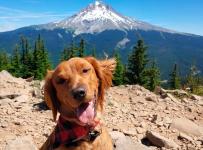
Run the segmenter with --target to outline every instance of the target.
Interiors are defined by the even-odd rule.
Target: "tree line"
[[[11,56],[8,56],[7,53],[0,51],[0,70],[8,70],[13,75],[17,77],[21,77],[26,78],[33,76],[35,79],[42,80],[46,74],[47,69],[51,69],[51,64],[49,60],[48,51],[45,46],[44,41],[39,34],[32,48],[29,43],[27,38],[23,37],[20,38],[20,42],[15,47]],[[119,51],[115,51],[114,56],[117,62],[116,70],[114,74],[113,83],[114,85],[133,84],[139,84],[152,91],[157,87],[161,85],[160,70],[157,64],[155,59],[149,59],[147,52],[148,48],[144,42],[144,41],[140,39],[135,44],[128,58],[128,62],[125,64],[122,63]],[[199,75],[197,67],[194,65],[192,65],[187,76],[183,78],[180,75],[179,71],[178,64],[174,64],[168,79],[168,85],[170,89],[179,89],[185,87],[189,87],[192,92],[197,92],[198,87],[202,86],[202,79]],[[73,57],[85,57],[87,49],[85,40],[81,39],[79,43],[75,45],[74,41],[63,49],[61,53],[60,60],[61,61],[67,60]],[[93,49],[90,55],[96,57],[96,49]]]
[[[16,44],[10,57],[6,52],[2,51],[0,53],[0,70],[6,70],[10,72],[13,75],[17,77],[28,78],[33,76],[34,78],[39,80],[43,79],[48,69],[52,68],[51,67],[50,62],[48,56],[48,52],[46,48],[43,40],[40,35],[37,38],[33,47],[29,44],[28,39],[22,36],[20,40],[19,44]]]
[[[139,84],[152,91],[154,91],[157,86],[162,86],[163,84],[161,81],[160,74],[160,70],[156,63],[156,60],[152,59],[151,61],[147,55],[147,51],[148,47],[145,45],[143,40],[138,40],[132,51],[129,55],[127,65],[123,65],[121,61],[120,57],[118,53],[116,53],[115,57],[117,61],[117,65],[113,81],[114,85],[131,84]],[[188,73],[185,77],[181,77],[180,74],[180,69],[178,68],[178,64],[175,63],[171,69],[171,73],[169,75],[167,83],[167,88],[174,90],[175,89],[180,89],[182,88],[190,90],[190,92],[197,94],[202,94],[203,96],[203,77],[200,76],[200,73],[198,69],[195,64],[192,64],[188,71]]]

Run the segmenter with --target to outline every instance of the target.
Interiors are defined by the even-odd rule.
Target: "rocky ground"
[[[157,88],[156,92],[157,94],[152,93],[141,86],[135,85],[126,85],[128,86],[112,87],[107,93],[106,98],[105,121],[114,141],[117,150],[125,150],[134,149],[140,150],[163,149],[199,150],[203,149],[203,98],[195,95],[191,95],[184,91],[179,90],[171,91],[167,91],[163,89]],[[43,82],[28,80],[27,81],[19,78],[15,78],[5,71],[1,71],[0,74],[0,150],[13,150],[22,148],[28,150],[34,150],[40,147],[46,139],[52,130],[55,124],[52,120],[52,114],[43,102],[43,96],[41,93],[43,85]]]

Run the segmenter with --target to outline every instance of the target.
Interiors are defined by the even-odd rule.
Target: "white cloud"
[[[38,18],[53,17],[65,17],[69,15],[65,14],[28,14],[28,15],[14,16],[0,16],[0,19],[19,19],[34,18]]]
[[[5,31],[12,30],[21,27],[36,24],[40,24],[55,21],[57,21],[69,16],[75,12],[70,12],[62,14],[57,13],[53,12],[46,12],[40,13],[32,12],[16,9],[5,7],[0,6],[0,32]],[[38,0],[34,0],[32,1],[36,1]]]
[[[17,27],[13,24],[7,23],[9,24],[6,23],[4,24],[0,24],[0,32],[12,30],[17,28],[19,27]]]

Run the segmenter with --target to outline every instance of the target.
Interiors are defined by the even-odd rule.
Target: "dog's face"
[[[99,61],[91,57],[87,58],[73,58],[58,65],[58,66],[55,70],[48,73],[46,78],[45,91],[45,100],[47,104],[53,111],[54,119],[56,119],[57,110],[62,115],[70,120],[75,122],[79,124],[86,124],[91,122],[94,118],[98,107],[102,108],[103,104],[104,96],[104,90],[111,86],[112,74],[115,67],[115,60],[111,59],[112,60]]]
[[[74,109],[78,107],[83,103],[87,103],[95,99],[97,95],[98,91],[98,79],[94,69],[92,65],[87,61],[83,59],[79,58],[74,58],[64,62],[59,65],[56,69],[54,73],[52,78],[52,82],[56,90],[56,93],[57,97],[61,104],[66,105]]]

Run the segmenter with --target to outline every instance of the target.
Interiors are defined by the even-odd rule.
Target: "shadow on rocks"
[[[147,137],[143,137],[145,138],[141,139],[141,143],[144,145],[149,147],[150,146],[156,146],[150,142]]]
[[[48,106],[46,105],[45,101],[44,101],[37,103],[33,105],[34,108],[39,111],[44,111],[49,110]]]

